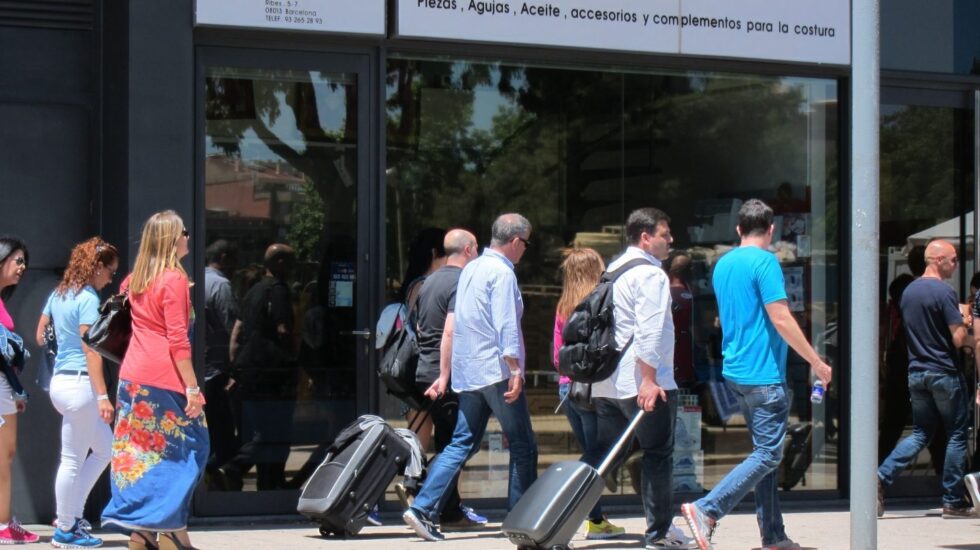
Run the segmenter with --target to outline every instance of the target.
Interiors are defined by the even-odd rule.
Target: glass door
[[[367,406],[368,380],[357,375],[368,371],[367,258],[369,227],[365,220],[368,174],[367,57],[209,49],[201,51],[199,72],[200,202],[203,206],[204,256],[203,292],[196,293],[206,306],[197,310],[205,315],[203,341],[211,451],[206,477],[194,510],[197,515],[294,513],[298,490],[320,462],[330,441]]]
[[[971,279],[974,273],[975,131],[972,93],[892,87],[882,89],[880,138],[881,224],[881,330],[879,463],[913,430],[908,388],[908,358],[905,336],[898,305],[904,288],[924,270],[924,246],[933,239],[945,239],[958,248],[959,269],[949,281],[962,304],[972,303]],[[930,444],[887,490],[887,496],[921,496],[941,494],[941,480],[947,435],[941,425]],[[973,380],[974,358],[964,352],[960,362],[967,380]]]

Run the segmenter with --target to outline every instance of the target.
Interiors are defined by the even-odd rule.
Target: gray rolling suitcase
[[[389,426],[383,422],[373,424],[367,427],[361,424],[367,417],[361,417],[343,431],[331,447],[327,456],[304,486],[296,508],[299,512],[320,524],[320,535],[327,536],[334,534],[342,537],[356,535],[366,522],[368,513],[379,500],[390,481],[398,474],[403,472],[411,452],[410,446]]]
[[[521,549],[564,550],[599,499],[605,485],[603,477],[622,450],[629,442],[645,411],[637,413],[620,439],[607,455],[598,469],[579,461],[564,461],[552,465],[531,485],[505,519],[502,525],[502,531],[509,540]]]

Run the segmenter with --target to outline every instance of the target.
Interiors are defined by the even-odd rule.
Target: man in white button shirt
[[[672,493],[672,456],[677,405],[677,388],[673,373],[674,330],[671,312],[670,281],[660,262],[668,257],[672,238],[667,214],[655,208],[642,208],[632,212],[627,220],[626,229],[629,246],[623,254],[608,266],[609,273],[636,259],[646,259],[650,264],[633,266],[615,281],[613,289],[616,346],[624,352],[612,377],[592,385],[592,396],[598,418],[599,447],[609,449],[623,432],[631,419],[642,408],[647,412],[635,432],[642,451],[642,499],[647,525],[644,537],[647,549],[687,547],[687,541],[671,530],[673,512]]]
[[[478,451],[491,413],[498,419],[509,443],[510,459],[508,495],[508,510],[512,508],[537,477],[537,447],[523,388],[525,350],[521,324],[523,304],[514,269],[530,245],[531,224],[521,214],[503,214],[493,223],[491,246],[479,257],[466,265],[459,277],[454,311],[451,382],[453,390],[459,394],[459,411],[452,441],[430,466],[425,483],[409,509],[403,515],[403,520],[423,539],[434,541],[444,539],[431,519],[438,518],[448,498],[448,491],[467,460]]]

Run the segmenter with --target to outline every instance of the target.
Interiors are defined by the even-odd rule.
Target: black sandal
[[[159,545],[144,533],[139,531],[134,531],[132,534],[143,540],[141,541],[137,541],[130,538],[128,546],[129,550],[159,550]]]

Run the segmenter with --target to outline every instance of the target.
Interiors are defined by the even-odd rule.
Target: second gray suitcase
[[[609,452],[598,469],[579,461],[564,461],[552,465],[531,485],[505,519],[501,529],[510,541],[522,549],[564,550],[599,499],[605,485],[603,476],[627,442],[631,440],[634,431],[644,413],[641,409],[637,414],[617,443]]]

